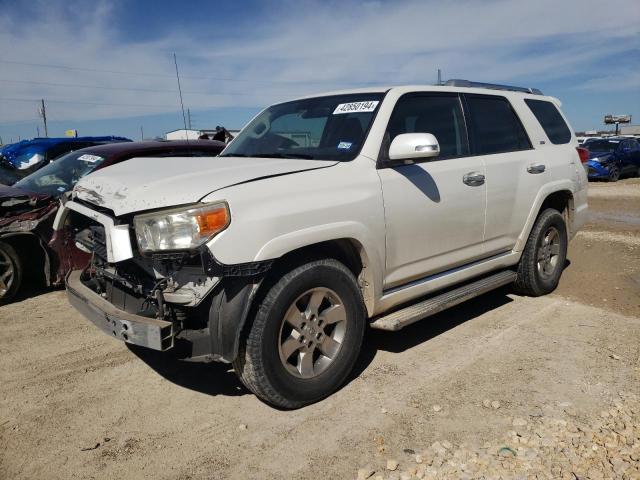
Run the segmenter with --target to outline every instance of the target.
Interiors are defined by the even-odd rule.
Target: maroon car
[[[63,239],[57,239],[49,246],[53,234],[52,225],[62,197],[71,190],[79,179],[95,170],[136,157],[189,157],[198,156],[209,157],[218,155],[226,145],[222,142],[207,140],[192,141],[153,141],[118,143],[89,147],[66,154],[11,186],[0,185],[0,303],[6,303],[13,298],[27,279],[37,282],[43,281],[47,286],[61,284],[69,267],[78,262],[86,261],[86,254],[77,249],[62,249]]]

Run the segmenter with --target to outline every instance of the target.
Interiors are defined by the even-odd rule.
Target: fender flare
[[[230,363],[236,359],[239,349],[241,334],[246,322],[255,297],[264,277],[234,277],[223,280],[213,296],[209,312],[208,327],[211,344],[211,354],[214,360]]]

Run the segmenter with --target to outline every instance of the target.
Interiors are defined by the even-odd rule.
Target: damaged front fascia
[[[210,292],[209,287],[205,287],[207,280],[197,280],[197,285],[188,286],[184,277],[180,279],[182,270],[197,268],[207,277],[216,281],[210,288],[214,287],[218,279],[222,280],[230,277],[256,278],[262,276],[273,265],[273,260],[230,265],[223,264],[215,259],[208,247],[202,245],[198,250],[166,253],[154,253],[111,265],[113,269],[106,266],[99,266],[92,263],[93,271],[98,271],[111,281],[119,284],[137,294],[148,296],[153,296],[155,290],[159,289],[167,294],[167,302],[190,307],[189,295],[179,292],[184,288],[195,294],[194,300],[196,305]],[[152,261],[150,266],[144,267],[138,261],[145,258]],[[187,273],[187,277],[191,275],[194,282],[193,273]],[[199,256],[199,262],[194,262]],[[195,290],[200,290],[199,295]]]
[[[203,245],[193,252],[157,253],[152,253],[151,258],[156,261],[176,260],[182,262],[188,258],[196,255],[200,256],[203,272],[209,276],[222,278],[233,277],[250,277],[262,275],[269,270],[273,263],[273,260],[259,261],[227,265],[220,262],[215,258],[207,246]]]

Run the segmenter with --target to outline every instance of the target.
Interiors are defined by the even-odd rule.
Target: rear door
[[[547,164],[537,161],[537,156],[518,116],[507,98],[497,95],[464,94],[466,113],[472,153],[485,164],[486,176],[486,218],[484,234],[486,256],[498,255],[512,250],[523,227],[539,190],[547,178]]]
[[[482,158],[469,156],[468,140],[460,96],[455,93],[416,92],[404,95],[397,102],[388,125],[383,150],[380,154],[381,166],[388,157],[388,147],[395,136],[404,133],[432,133],[438,140],[441,152],[439,156],[420,163],[378,169],[383,193],[386,227],[386,267],[385,288],[392,288],[475,261],[483,257],[483,237],[485,206],[485,187],[481,181],[465,183],[465,176],[471,174],[477,177],[484,175]]]

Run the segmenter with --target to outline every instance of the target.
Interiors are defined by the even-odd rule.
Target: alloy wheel
[[[614,182],[618,180],[620,175],[619,170],[617,167],[613,166],[614,167],[610,167],[609,171],[608,176],[609,181],[613,181]]]
[[[5,296],[10,289],[13,283],[14,279],[14,270],[13,263],[7,253],[0,249],[0,298]]]
[[[288,372],[297,377],[306,379],[316,377],[328,368],[336,358],[341,350],[345,335],[348,320],[343,302],[335,292],[327,288],[318,287],[307,291],[298,297],[291,305],[287,311],[281,325],[279,340],[279,354],[281,362]]]
[[[549,278],[553,276],[558,265],[558,261],[560,252],[560,234],[556,227],[552,226],[547,229],[542,237],[541,242],[538,248],[537,257],[537,268],[540,275],[544,278]]]

